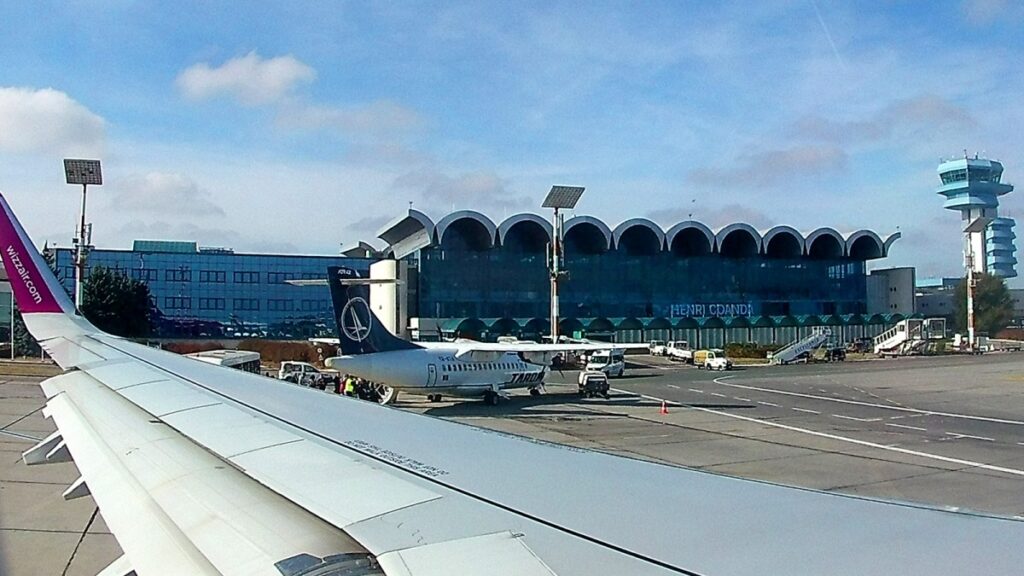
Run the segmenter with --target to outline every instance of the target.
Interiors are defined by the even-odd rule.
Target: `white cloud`
[[[115,191],[110,203],[114,208],[131,212],[164,215],[213,216],[224,216],[225,212],[221,207],[209,200],[209,194],[189,177],[176,173],[151,172],[145,175],[133,175],[111,184]]]
[[[894,101],[863,120],[840,122],[817,116],[806,117],[796,123],[795,131],[796,135],[832,142],[870,142],[884,140],[894,136],[908,136],[912,139],[920,138],[922,129],[932,135],[938,130],[948,129],[960,131],[974,127],[977,123],[968,110],[941,97],[932,95],[924,95],[918,97]]]
[[[105,122],[102,118],[71,98],[66,93],[49,88],[39,89],[6,87],[0,89],[0,152],[38,152],[56,155],[62,154],[96,156],[102,152],[105,136]]]
[[[179,74],[176,81],[178,87],[187,98],[198,100],[224,95],[232,96],[243,104],[251,106],[266,104],[278,101],[293,91],[298,84],[311,82],[317,77],[314,69],[290,55],[265,59],[259,56],[255,50],[246,55],[229,60],[217,68],[205,63],[194,64]]]

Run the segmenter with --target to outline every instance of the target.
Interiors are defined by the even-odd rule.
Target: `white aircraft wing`
[[[0,253],[28,327],[67,374],[45,381],[46,409],[59,431],[24,455],[27,463],[75,459],[83,478],[67,491],[67,498],[91,494],[125,553],[104,574],[286,574],[546,576],[593,575],[862,575],[1018,574],[1024,562],[1024,522],[797,489],[623,458],[470,427],[211,365],[107,335],[78,317],[0,197]]]

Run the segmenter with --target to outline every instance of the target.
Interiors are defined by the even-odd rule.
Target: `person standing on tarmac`
[[[344,394],[351,397],[355,395],[355,378],[348,376],[345,381]]]

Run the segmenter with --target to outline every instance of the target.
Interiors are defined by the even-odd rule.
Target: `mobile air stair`
[[[874,354],[882,356],[900,356],[920,354],[927,348],[929,341],[945,338],[945,319],[941,318],[921,319],[908,318],[901,321],[889,329],[874,338]]]
[[[788,364],[802,357],[803,355],[812,353],[816,349],[826,344],[830,339],[832,335],[830,328],[818,328],[808,335],[789,344],[773,353],[770,360],[772,364]]]

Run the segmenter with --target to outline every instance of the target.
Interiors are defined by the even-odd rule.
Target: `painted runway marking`
[[[895,445],[885,445],[843,436],[806,429],[766,420],[698,406],[689,405],[685,406],[677,402],[620,389],[612,388],[613,392],[625,394],[634,394],[646,399],[659,402],[663,401],[670,405],[746,421],[766,426],[775,427],[791,431],[853,444],[870,447],[965,466],[1011,474],[1024,477],[1024,470],[1003,467],[972,461],[938,455],[899,447]]]
[[[861,422],[876,422],[882,420],[882,418],[861,418],[843,415],[837,414],[832,414],[833,417]]]
[[[25,440],[29,440],[37,442],[41,441],[42,439],[34,436],[6,430],[0,430],[0,434],[4,434],[13,437]]]
[[[736,400],[747,402],[752,402],[752,399],[749,398],[735,397]]]
[[[793,407],[792,410],[807,413],[816,414],[820,414],[820,412],[818,411],[807,409],[795,407]]]
[[[669,384],[667,385],[669,388],[676,389],[680,389],[680,387],[676,385]]]
[[[713,396],[724,398],[728,397],[727,396],[723,394],[713,392],[709,393]]]
[[[994,441],[993,438],[977,436],[965,434],[956,433],[952,432],[946,432],[945,434],[953,437],[959,439],[965,438],[974,439],[984,441]]]
[[[779,407],[779,405],[774,403],[761,401],[756,402],[759,404],[775,407]]]
[[[704,393],[704,391],[702,390],[691,388],[689,388],[689,391],[697,393]]]
[[[906,412],[922,415],[931,415],[990,422],[997,423],[1024,426],[1024,421],[963,414],[951,413],[934,411],[858,401],[839,398],[832,398],[795,392],[771,389],[725,382],[724,380],[736,377],[731,375],[716,378],[712,381],[718,384],[731,387],[764,392],[800,397],[883,409]]]
[[[887,426],[906,429],[910,429],[920,431],[927,431],[927,429],[922,427],[911,426],[891,423],[884,424]]]

